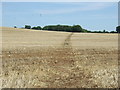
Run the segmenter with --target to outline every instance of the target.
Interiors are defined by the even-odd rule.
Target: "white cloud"
[[[38,10],[36,11],[37,13],[46,14],[60,14],[69,13],[81,11],[90,11],[103,9],[112,5],[114,4],[112,3],[101,3],[95,2],[97,3],[92,3],[80,4],[79,7],[73,7],[73,6],[69,8],[68,7],[64,8],[61,7],[61,9],[57,9],[57,8],[51,10],[50,8],[42,10]],[[78,5],[77,2],[76,4]]]
[[[119,2],[119,0],[0,0],[3,2]]]

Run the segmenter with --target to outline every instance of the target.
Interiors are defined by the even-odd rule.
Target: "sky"
[[[2,5],[2,26],[8,27],[12,27],[16,26],[19,28],[24,27],[24,25],[38,26],[54,25],[59,25],[57,24],[66,25],[79,25],[83,28],[89,30],[103,30],[112,31],[116,29],[116,26],[118,26],[118,3],[116,2],[3,2]]]

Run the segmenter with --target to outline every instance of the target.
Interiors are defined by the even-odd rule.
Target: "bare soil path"
[[[72,48],[70,47],[72,47],[71,43],[72,45],[71,40],[71,38],[74,33],[70,33],[65,40],[63,44],[63,47],[67,48],[66,47]]]

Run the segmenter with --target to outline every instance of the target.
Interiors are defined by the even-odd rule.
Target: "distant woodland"
[[[50,25],[42,27],[40,26],[31,27],[30,25],[26,25],[22,28],[27,29],[39,30],[43,30],[54,31],[58,31],[71,32],[76,32],[80,33],[78,32],[87,33],[119,33],[120,31],[120,26],[117,26],[115,31],[110,31],[102,30],[96,31],[92,31],[84,29],[79,25],[75,25],[71,26],[67,25]],[[14,26],[14,28],[17,28],[17,26]]]

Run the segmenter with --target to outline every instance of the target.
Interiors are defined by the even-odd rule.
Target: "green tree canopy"
[[[32,29],[39,30],[43,29],[39,26],[36,27],[32,27]]]
[[[81,26],[79,25],[73,25],[72,27],[72,31],[75,32],[83,32],[83,30]]]
[[[25,29],[31,29],[31,26],[29,25],[25,25]]]
[[[70,26],[66,25],[49,25],[44,27],[43,26],[43,30],[47,30],[56,31],[61,31],[74,32],[82,32],[83,30],[81,26],[79,25]]]
[[[117,26],[116,29],[117,32],[120,33],[120,26]]]

